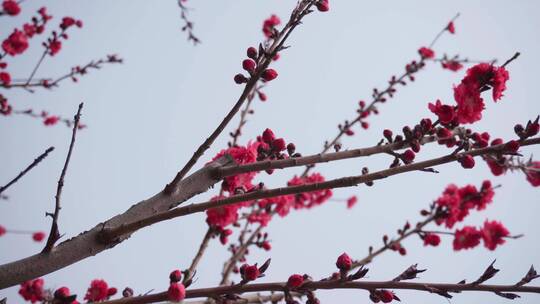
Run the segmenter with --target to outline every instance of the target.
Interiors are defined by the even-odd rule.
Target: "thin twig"
[[[209,227],[201,243],[197,252],[188,269],[186,274],[185,275],[184,282],[186,282],[191,279],[192,279],[195,274],[196,270],[197,267],[203,256],[214,233],[213,228]]]
[[[74,121],[71,140],[69,148],[67,155],[57,186],[57,190],[55,198],[55,207],[54,214],[47,214],[52,216],[52,223],[50,233],[46,245],[42,251],[43,253],[50,252],[54,246],[56,242],[60,237],[58,226],[58,220],[59,214],[61,207],[60,203],[62,191],[64,183],[64,179],[68,168],[74,146],[77,132],[81,115],[81,112],[84,104],[80,102],[77,113],[74,117]]]
[[[396,239],[390,241],[386,244],[377,250],[369,253],[367,256],[357,261],[353,262],[352,269],[371,263],[373,259],[383,253],[387,250],[390,249],[393,244],[398,244],[410,236],[416,234],[421,231],[423,227],[424,227],[435,220],[437,216],[433,215],[427,218],[423,221],[418,223],[415,228],[405,233]]]
[[[237,261],[241,259],[244,255],[249,246],[260,231],[261,231],[263,227],[261,224],[251,235],[237,250],[235,254],[233,254],[231,258],[225,263],[223,272],[222,273],[222,279],[219,285],[224,285],[228,284],[230,275],[235,266]]]
[[[22,177],[37,165],[45,158],[49,155],[48,154],[54,150],[54,147],[50,146],[52,147],[47,148],[41,155],[34,159],[34,160],[28,167],[18,174],[15,178],[5,185],[1,187],[0,188],[0,194],[6,190],[8,188],[15,183]]]

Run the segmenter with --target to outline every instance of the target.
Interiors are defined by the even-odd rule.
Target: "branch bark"
[[[178,185],[179,190],[172,195],[167,194],[162,191],[150,198],[135,204],[125,212],[97,225],[91,229],[61,243],[49,252],[37,254],[20,260],[5,264],[0,266],[0,289],[6,288],[37,277],[53,272],[113,247],[130,237],[130,233],[111,239],[101,239],[103,229],[109,229],[115,227],[120,227],[124,224],[143,219],[156,214],[164,212],[195,195],[206,191],[219,181],[213,177],[214,168],[233,163],[232,158],[226,156],[197,171],[183,180]]]

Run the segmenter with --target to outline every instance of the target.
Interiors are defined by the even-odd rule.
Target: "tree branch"
[[[202,168],[183,180],[178,186],[183,190],[172,195],[167,194],[162,191],[152,197],[134,204],[125,212],[96,225],[95,227],[57,245],[49,253],[39,253],[29,257],[9,263],[0,266],[0,289],[6,288],[60,269],[111,248],[129,238],[129,234],[113,239],[105,240],[101,238],[103,229],[122,226],[123,224],[133,222],[167,210],[192,197],[205,191],[219,181],[213,177],[214,168],[234,162],[229,156],[225,156]]]
[[[310,0],[301,10],[296,13],[291,14],[291,18],[285,26],[282,31],[278,33],[277,37],[269,48],[266,55],[261,57],[261,58],[257,64],[257,68],[253,73],[246,85],[240,97],[233,107],[214,131],[199,147],[195,152],[191,158],[180,171],[166,188],[166,192],[169,193],[175,191],[177,185],[191,169],[195,165],[198,160],[212,144],[240,109],[247,97],[261,77],[263,73],[272,61],[276,53],[280,51],[288,37],[300,22],[302,18],[306,15],[309,8],[314,4]]]
[[[57,186],[57,190],[55,198],[55,207],[54,214],[51,215],[52,219],[51,229],[45,246],[42,252],[50,252],[56,242],[60,237],[58,226],[58,220],[59,214],[61,207],[60,203],[64,180],[71,157],[75,142],[77,132],[79,125],[83,103],[79,103],[78,110],[74,118],[71,140],[66,158]]]
[[[163,221],[170,219],[204,211],[208,209],[252,200],[313,191],[328,189],[349,187],[403,173],[413,171],[419,170],[455,161],[466,155],[477,156],[491,153],[502,152],[506,147],[505,143],[500,145],[492,146],[486,148],[476,149],[460,153],[454,153],[433,159],[401,166],[363,175],[345,177],[318,183],[255,191],[245,194],[237,195],[218,200],[205,202],[181,207],[146,218],[136,222],[129,223],[113,229],[103,231],[104,237],[107,239],[118,237],[124,234],[133,232],[144,227]],[[520,142],[521,146],[533,145],[540,144],[540,138],[533,138]]]
[[[370,291],[379,289],[410,290],[415,290],[433,293],[440,291],[445,292],[479,291],[486,292],[507,292],[530,293],[540,293],[540,287],[532,286],[473,284],[424,283],[384,281],[354,281],[344,282],[337,280],[325,281],[307,282],[302,285],[302,290],[326,290],[349,289],[358,289]],[[242,294],[248,292],[274,291],[279,292],[287,290],[287,282],[275,282],[273,283],[259,283],[242,285],[222,286],[209,288],[189,289],[186,292],[186,298],[215,297],[220,295],[235,294]],[[103,304],[136,304],[153,303],[168,300],[167,292],[162,292],[143,296],[126,298],[103,302]]]
[[[5,185],[1,187],[0,188],[0,194],[4,192],[7,189],[14,184],[22,177],[41,162],[42,160],[48,156],[48,154],[54,150],[54,147],[50,146],[52,147],[47,148],[43,153],[36,158],[34,160],[29,166],[22,171],[13,179]]]

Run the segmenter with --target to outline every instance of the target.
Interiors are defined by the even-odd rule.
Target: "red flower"
[[[447,69],[456,72],[463,68],[463,65],[457,61],[451,60],[447,61],[445,61],[441,63],[442,67],[445,69]]]
[[[270,81],[276,78],[277,78],[278,74],[274,69],[267,69],[262,73],[261,77],[262,77],[264,81]]]
[[[0,225],[0,237],[4,235],[4,233],[5,235],[7,231],[4,226]]]
[[[407,164],[413,162],[413,161],[415,158],[415,154],[411,149],[407,149],[402,155],[402,157],[403,161]]]
[[[526,175],[527,181],[528,181],[535,187],[536,187],[540,186],[540,161],[536,161],[531,163],[533,164],[531,165],[529,170],[526,170]]]
[[[458,122],[462,124],[465,123],[474,123],[482,118],[482,112],[485,107],[483,100],[480,95],[479,88],[475,86],[472,86],[462,83],[454,88],[454,98],[458,105],[456,113]]]
[[[287,282],[287,286],[291,288],[297,288],[301,286],[303,284],[304,280],[303,276],[298,274],[294,274],[290,276]]]
[[[447,25],[447,29],[451,34],[455,34],[455,26],[453,22],[452,21]]]
[[[425,47],[421,47],[418,51],[422,58],[425,59],[429,59],[434,58],[435,54],[433,50],[429,48]]]
[[[294,200],[290,200],[286,203],[293,203],[295,209],[299,209],[308,208],[322,204],[328,200],[332,195],[332,191],[329,189],[322,190],[309,192],[297,194],[293,196]],[[286,184],[289,186],[293,186],[316,183],[323,182],[325,181],[324,177],[318,173],[312,173],[311,175],[304,177],[299,177],[295,176]]]
[[[254,47],[249,47],[246,52],[248,57],[252,59],[256,60],[257,58],[258,53],[256,48]]]
[[[378,295],[380,299],[383,303],[391,303],[394,298],[394,293],[388,290],[380,290],[378,294]]]
[[[260,272],[256,264],[253,265],[243,264],[240,270],[242,277],[243,280],[250,281],[256,280],[260,275]]]
[[[280,152],[285,150],[286,148],[286,143],[284,139],[282,138],[277,138],[279,139],[274,139],[271,143],[272,150],[277,151],[275,152]]]
[[[113,287],[109,288],[108,288],[107,292],[107,296],[110,297],[114,295],[118,292],[117,288]]]
[[[508,236],[510,234],[508,230],[499,222],[495,221],[490,222],[486,220],[483,227],[482,232],[482,236],[484,243],[485,247],[491,250],[496,250],[497,245],[501,245],[505,243],[504,237]]]
[[[482,232],[471,226],[466,226],[461,229],[457,229],[455,232],[455,237],[453,243],[453,247],[456,252],[462,249],[468,249],[476,247],[480,242],[481,237],[482,239]]]
[[[275,135],[273,131],[270,129],[268,128],[263,132],[262,137],[262,138],[264,142],[269,144],[275,139]]]
[[[43,125],[50,126],[55,125],[59,120],[60,118],[57,116],[48,116],[50,117],[46,117],[43,123],[45,124]]]
[[[251,223],[258,223],[264,227],[268,225],[268,224],[272,218],[272,215],[266,212],[253,212],[255,213],[251,213],[248,217],[248,222]],[[266,250],[270,250],[270,244],[266,242],[264,243],[263,244],[263,248]],[[276,210],[279,214],[279,210],[277,207]],[[265,248],[266,244],[268,245],[268,249]],[[261,202],[260,200],[259,205]]]
[[[464,156],[458,160],[462,166],[462,167],[466,169],[470,169],[474,167],[475,166],[475,162],[473,157],[470,155],[466,155]]]
[[[236,74],[234,77],[234,79],[235,83],[240,84],[245,83],[249,80],[244,75],[240,74]]]
[[[499,164],[499,162],[498,161],[491,158],[486,158],[486,162],[490,169],[493,175],[497,176],[501,175],[505,173],[507,169],[504,165],[505,164]]]
[[[1,81],[4,85],[9,86],[11,82],[11,75],[9,73],[5,72],[0,72],[0,83]]]
[[[62,45],[61,41],[57,39],[55,39],[51,41],[48,46],[49,48],[49,53],[52,57],[53,56],[58,53],[61,49]]]
[[[2,5],[4,12],[11,16],[15,16],[19,14],[21,10],[21,9],[19,5],[16,1],[12,0],[5,0],[2,4]]]
[[[56,299],[63,300],[70,296],[70,291],[68,287],[60,287],[62,288],[58,288],[54,293],[54,298]]]
[[[329,11],[329,1],[327,0],[320,0],[316,5],[317,9],[322,12],[326,12]]]
[[[250,59],[245,59],[242,64],[244,70],[248,71],[250,74],[254,72],[256,67],[256,64],[254,60]]]
[[[63,30],[65,30],[70,27],[74,25],[75,25],[78,27],[82,27],[82,21],[78,20],[73,19],[75,18],[69,17],[64,17],[61,22],[60,27]]]
[[[263,22],[263,32],[266,37],[269,38],[271,37],[275,26],[279,25],[281,22],[280,18],[277,16],[273,14]]]
[[[271,250],[272,247],[270,242],[266,241],[265,240],[262,244],[262,248],[267,251]]]
[[[448,124],[454,120],[455,114],[454,107],[453,107],[449,105],[443,105],[440,100],[437,100],[435,104],[431,103],[428,104],[428,107],[431,112],[438,116],[439,121],[444,124]]]
[[[169,276],[171,282],[175,283],[180,281],[182,276],[182,275],[181,271],[177,269],[177,270],[172,271]]]
[[[44,232],[35,232],[34,234],[33,232],[32,238],[34,241],[39,242],[43,241],[45,239],[46,235]]]
[[[185,297],[186,294],[185,287],[182,283],[171,283],[168,289],[167,294],[169,300],[173,302],[178,302],[182,301]]]
[[[83,298],[91,302],[96,302],[106,300],[108,297],[108,289],[109,291],[108,285],[105,280],[98,279],[96,279],[91,282],[89,289],[88,287],[85,297]]]
[[[429,233],[424,236],[424,246],[429,246],[427,245],[433,246],[437,246],[439,245],[441,240],[439,235],[431,233]]]
[[[2,49],[8,54],[12,56],[23,53],[28,47],[28,41],[26,35],[21,31],[17,29],[15,29],[13,33],[5,40],[3,41],[2,45]]]
[[[38,302],[44,300],[44,291],[43,287],[44,283],[44,279],[39,278],[32,281],[27,281],[21,284],[20,286],[19,293],[26,301],[30,301],[32,303]]]
[[[228,149],[220,151],[212,160],[213,161],[227,154],[231,156],[235,160],[237,164],[247,164],[255,162],[258,154],[257,149],[260,144],[257,142],[252,144],[250,143],[244,147],[245,146],[238,146],[232,147]],[[222,186],[224,190],[233,193],[237,188],[242,188],[246,191],[254,187],[251,182],[255,176],[256,176],[257,172],[250,172],[242,174],[231,176],[225,178]]]
[[[356,196],[351,196],[351,197],[347,199],[347,208],[351,209],[357,202],[358,200]]]
[[[495,69],[495,74],[492,81],[492,88],[493,86],[492,96],[494,101],[500,100],[503,95],[503,93],[506,88],[506,83],[509,79],[509,74],[507,70],[503,67],[500,67]]]
[[[343,271],[347,271],[351,269],[352,265],[352,261],[350,257],[345,253],[343,253],[343,254],[339,256],[336,262],[336,264],[337,268]]]
[[[238,218],[238,210],[239,206],[235,204],[236,205],[229,205],[217,207],[206,210],[207,217],[206,221],[209,226],[223,228],[227,226],[236,222]],[[211,199],[214,200],[222,198],[220,197],[215,197]]]

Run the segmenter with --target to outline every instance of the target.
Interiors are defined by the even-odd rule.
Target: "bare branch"
[[[14,184],[22,177],[41,162],[42,160],[48,156],[48,154],[54,150],[54,147],[50,146],[52,147],[47,148],[43,153],[36,158],[34,160],[29,166],[22,171],[13,179],[5,185],[1,187],[0,188],[0,194],[2,193],[12,185]]]
[[[78,110],[74,118],[71,140],[66,158],[57,186],[57,190],[55,198],[55,207],[54,214],[51,215],[52,219],[52,223],[50,232],[48,237],[47,242],[42,252],[45,253],[51,251],[54,246],[56,242],[60,237],[58,226],[58,220],[59,214],[61,207],[60,203],[62,191],[64,183],[64,179],[67,172],[68,167],[71,157],[75,142],[77,130],[78,130],[81,114],[84,103],[79,103]]]

